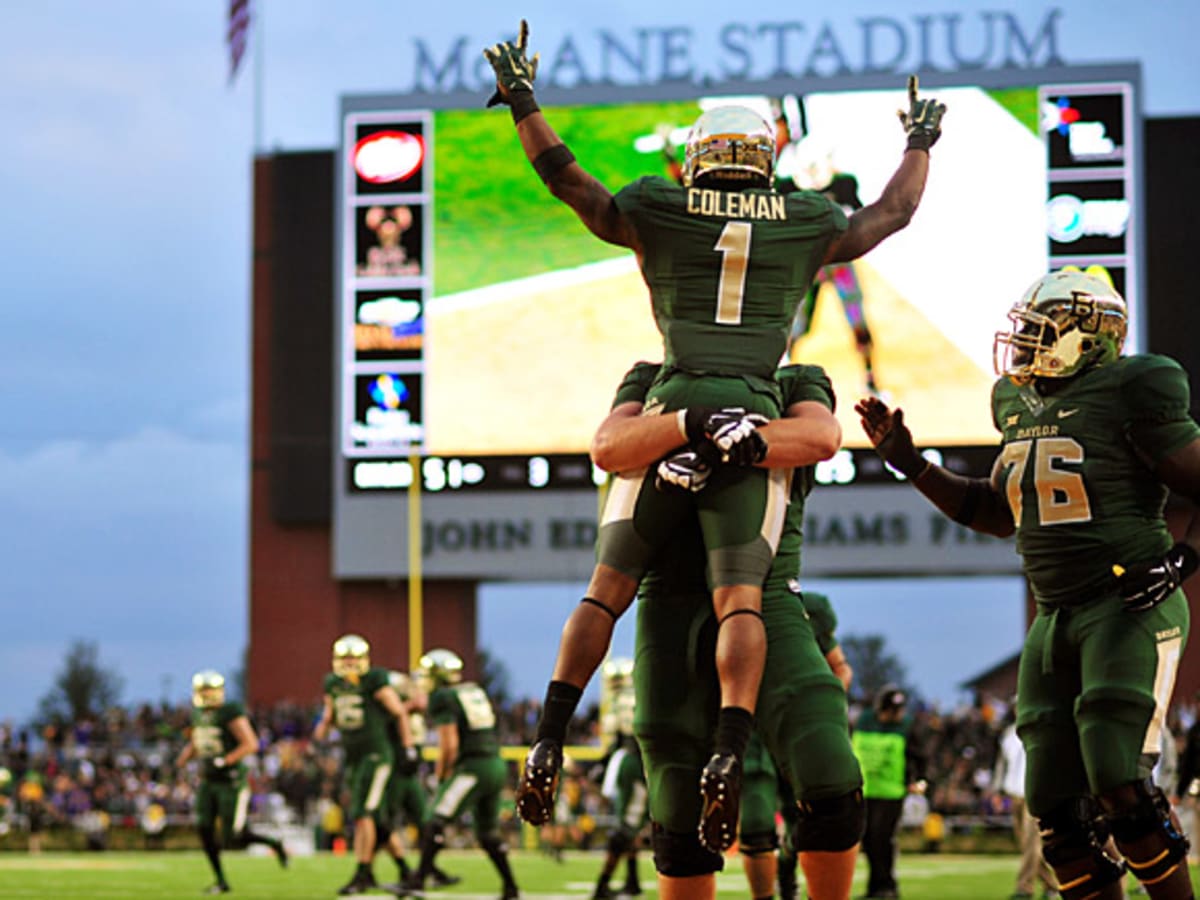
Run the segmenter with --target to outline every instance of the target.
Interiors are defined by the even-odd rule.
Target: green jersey
[[[233,766],[218,768],[213,761],[232,751],[239,743],[230,726],[235,719],[246,715],[243,705],[235,701],[229,701],[217,707],[207,707],[193,708],[190,739],[194,754],[201,763],[201,776],[203,780],[217,782],[234,782],[241,778],[243,767],[240,762]]]
[[[651,294],[654,317],[664,340],[666,367],[696,373],[771,378],[784,351],[794,313],[817,273],[830,243],[849,226],[839,205],[819,193],[803,191],[785,195],[763,189],[727,191],[681,186],[659,176],[645,176],[622,189],[614,198],[618,208],[632,223],[642,245],[641,270]]]
[[[838,642],[835,635],[837,624],[837,618],[828,597],[822,594],[804,591],[802,595],[802,601],[809,618],[818,645],[822,653],[827,656],[832,650],[838,647]]]
[[[370,754],[380,754],[390,760],[393,756],[387,729],[396,729],[393,717],[374,696],[380,688],[390,685],[388,669],[373,666],[356,683],[332,673],[325,676],[324,693],[331,698],[333,706],[333,724],[338,729],[348,759],[353,761]]]
[[[1045,396],[1031,387],[1018,388],[1005,378],[995,384],[992,397],[993,421],[1004,438],[996,469],[1000,491],[1006,496],[1016,526],[1017,548],[1037,599],[1053,605],[1078,605],[1113,587],[1112,565],[1144,562],[1160,555],[1173,544],[1162,513],[1168,492],[1152,469],[1165,457],[1200,436],[1200,430],[1190,416],[1187,374],[1170,358],[1154,355],[1124,357],[1066,380]]]
[[[499,752],[499,742],[494,709],[486,693],[479,685],[472,682],[441,686],[431,694],[428,701],[428,718],[436,726],[452,724],[456,726],[459,738],[458,759],[497,756]]]

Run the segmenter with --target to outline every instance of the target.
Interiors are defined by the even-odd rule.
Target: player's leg
[[[1053,613],[1039,610],[1027,634],[1018,671],[1017,726],[1027,757],[1026,800],[1030,813],[1037,819],[1043,842],[1043,856],[1059,880],[1064,900],[1093,897],[1099,900],[1115,900],[1123,896],[1124,865],[1104,851],[1107,835],[1096,831],[1100,811],[1092,800],[1074,714],[1075,703],[1081,691],[1079,657],[1069,638],[1066,610]]]
[[[1151,610],[1134,614],[1125,612],[1118,597],[1097,601],[1072,616],[1070,635],[1079,647],[1082,688],[1075,712],[1082,753],[1091,789],[1099,801],[1117,847],[1149,896],[1155,900],[1189,900],[1193,895],[1186,859],[1189,845],[1164,793],[1149,778],[1158,756],[1161,734],[1189,627],[1187,600],[1179,593]]]
[[[613,477],[605,502],[597,545],[597,561],[585,596],[564,625],[552,678],[546,693],[533,744],[527,756],[516,795],[517,811],[523,820],[535,825],[547,824],[553,816],[553,803],[562,763],[562,748],[568,726],[586,685],[608,652],[615,622],[631,604],[644,569],[655,549],[678,521],[691,511],[687,497],[666,495],[654,490],[654,474],[643,471]]]
[[[467,765],[467,760],[459,760],[449,778],[443,779],[439,784],[431,805],[431,814],[421,831],[420,844],[420,860],[417,868],[403,885],[410,891],[423,891],[434,870],[436,857],[445,845],[445,830],[448,824],[460,818],[479,787],[479,778]]]
[[[365,756],[348,766],[347,772],[350,795],[349,816],[354,823],[353,846],[356,868],[351,880],[339,890],[339,894],[351,894],[364,893],[377,886],[373,874],[372,865],[376,844],[376,820],[381,810],[387,785],[392,769],[391,761],[377,752]]]
[[[841,682],[834,676],[818,646],[799,596],[783,582],[773,580],[767,584],[762,607],[769,644],[758,706],[758,728],[769,751],[794,792],[796,823],[789,834],[806,878],[809,896],[814,900],[844,900],[849,897],[859,843],[865,826],[861,771],[850,744],[846,694]]]
[[[634,676],[636,699],[634,729],[643,755],[652,825],[652,844],[660,898],[667,900],[704,900],[715,896],[715,873],[723,868],[723,858],[700,844],[697,829],[700,813],[700,798],[696,790],[697,779],[710,754],[710,744],[719,702],[719,690],[715,670],[715,621],[707,592],[678,596],[658,596],[638,602]]]
[[[240,849],[253,844],[263,844],[272,850],[281,866],[287,868],[288,856],[281,840],[254,832],[248,825],[250,792],[245,782],[230,786],[231,797],[228,803],[231,808],[222,811],[222,821],[230,823],[227,832],[228,844]]]
[[[195,812],[198,832],[205,855],[208,860],[215,878],[214,884],[208,889],[207,893],[224,893],[229,891],[220,860],[220,847],[216,832],[216,823],[220,802],[219,787],[206,781],[201,781],[197,788],[195,802]]]
[[[499,807],[507,776],[507,764],[499,757],[463,761],[464,767],[472,771],[477,779],[477,786],[464,797],[464,807],[472,809],[476,836],[482,848],[502,880],[501,900],[519,897],[519,890],[508,859],[508,849],[499,829]]]
[[[623,824],[619,823],[611,832],[607,843],[605,859],[602,864],[592,896],[594,900],[606,900],[614,896],[609,885],[611,878],[620,862],[632,850],[634,836],[630,834]]]
[[[776,851],[779,843],[775,820],[777,804],[777,773],[761,740],[752,735],[744,761],[738,844],[751,896],[756,899],[773,897],[777,871]]]
[[[873,340],[865,316],[863,305],[863,293],[859,279],[852,264],[829,267],[830,279],[837,292],[842,304],[844,313],[854,335],[856,349],[864,365],[866,385],[869,392],[877,393],[878,387],[874,377],[872,357],[873,349]]]
[[[795,845],[795,833],[800,815],[795,795],[787,779],[782,772],[777,771],[777,783],[778,807],[783,827],[783,831],[777,861],[777,870],[780,900],[796,900],[798,855]]]
[[[701,791],[705,799],[700,826],[704,843],[720,852],[733,844],[740,793],[741,761],[750,734],[767,652],[767,639],[761,611],[763,583],[769,571],[780,538],[790,482],[789,471],[756,469],[719,471],[696,502],[713,586],[713,602],[719,625],[716,660],[722,698],[714,744],[714,753],[701,776]]]

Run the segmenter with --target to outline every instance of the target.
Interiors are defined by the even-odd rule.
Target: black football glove
[[[704,489],[713,471],[713,464],[701,453],[690,449],[686,449],[672,454],[658,463],[655,485],[658,490],[665,493],[674,492],[696,493]]]
[[[526,20],[521,19],[517,40],[504,42],[484,49],[483,53],[495,72],[497,87],[486,104],[488,108],[501,104],[514,106],[524,91],[531,98],[540,54],[535,54],[531,60],[527,58],[528,28]]]
[[[403,747],[395,762],[397,773],[403,776],[411,776],[417,774],[421,759],[420,751],[418,747],[414,746]]]
[[[1127,569],[1119,565],[1113,565],[1113,572],[1117,579],[1125,610],[1135,612],[1148,610],[1163,602],[1183,584],[1200,566],[1200,557],[1190,545],[1181,542],[1174,545],[1159,560],[1133,565]]]
[[[918,79],[915,74],[908,77],[909,110],[898,110],[900,122],[908,137],[907,148],[927,150],[937,141],[941,133],[941,120],[946,110],[946,105],[932,99],[917,99]]]
[[[704,407],[687,408],[685,415],[685,430],[690,444],[696,449],[705,442],[715,446],[720,455],[720,462],[737,466],[751,466],[763,460],[767,452],[767,442],[758,430],[759,426],[768,423],[766,417],[756,413],[748,413],[743,407],[730,407],[716,410]]]
[[[930,464],[916,449],[911,432],[904,423],[902,409],[890,410],[886,404],[874,397],[868,397],[857,403],[855,409],[859,414],[865,432],[871,440],[877,454],[889,465],[911,480],[921,475]]]

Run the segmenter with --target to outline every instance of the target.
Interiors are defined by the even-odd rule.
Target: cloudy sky
[[[253,61],[229,84],[224,0],[44,0],[0,5],[0,153],[2,326],[0,330],[0,600],[0,718],[26,716],[49,685],[72,638],[95,639],[103,660],[125,676],[127,700],[182,695],[192,670],[235,667],[246,641],[250,182],[255,133]],[[480,47],[512,32],[509,8],[484,3],[410,4],[384,0],[266,0],[262,7],[261,104],[257,130],[264,147],[290,150],[333,147],[339,95],[411,89],[415,40],[444,49],[459,34]],[[1197,114],[1200,59],[1193,47],[1194,0],[1145,3],[1060,1],[1059,52],[1068,63],[1143,60],[1146,112],[1151,115]],[[991,640],[935,667],[914,622],[912,643],[897,623],[894,634],[925,691],[936,695],[1016,648],[1020,633],[1017,590],[1007,582],[987,585],[996,621],[979,616],[963,622],[964,633]],[[549,45],[568,31],[689,24],[700,32],[730,17],[729,5],[703,0],[687,8],[691,20],[635,2],[606,3],[602,13],[531,1],[522,11]],[[888,623],[895,606],[870,607],[869,599],[894,592],[846,584],[842,606],[843,633],[880,630],[857,622]],[[928,611],[962,608],[962,585],[897,586],[895,594]],[[483,637],[504,657],[516,646],[496,597],[519,597],[510,589],[485,595]],[[996,9],[984,1],[908,3],[906,16]],[[835,24],[873,15],[899,16],[895,2],[853,2],[837,13]],[[1052,5],[1013,0],[999,5],[1027,22],[1040,23]],[[765,0],[754,9],[757,22],[795,18],[794,4]],[[523,668],[517,681],[539,691],[549,663]],[[577,599],[578,586],[540,587],[559,594],[564,611]]]

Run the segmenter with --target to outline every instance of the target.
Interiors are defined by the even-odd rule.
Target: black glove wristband
[[[1167,557],[1177,570],[1180,583],[1186,580],[1200,568],[1200,556],[1188,543],[1178,542],[1168,552]]]
[[[521,89],[519,90],[510,90],[508,100],[514,124],[518,123],[529,115],[540,110],[534,98],[533,90]]]
[[[695,447],[705,441],[707,437],[705,425],[710,415],[714,412],[714,408],[700,406],[698,407],[688,407],[684,412],[684,426],[687,442]]]
[[[928,152],[930,148],[935,141],[937,136],[931,132],[925,131],[915,131],[908,134],[907,142],[907,149],[911,149],[922,150]]]

